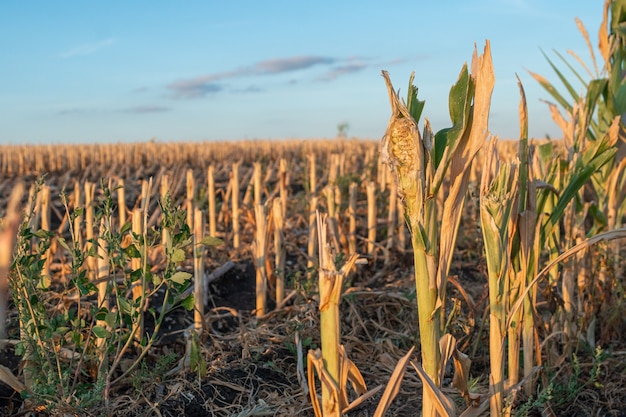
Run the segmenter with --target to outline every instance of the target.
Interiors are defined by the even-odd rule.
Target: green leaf
[[[587,88],[587,83],[580,74],[565,58],[565,57],[556,50],[552,50],[570,70],[584,87]],[[575,98],[577,99],[578,97],[576,94]]]
[[[141,268],[134,270],[130,273],[130,280],[131,282],[135,282],[141,279],[143,275],[142,272],[143,272]]]
[[[64,238],[60,236],[57,240],[60,245],[68,252],[71,253],[72,251]]]
[[[156,275],[152,275],[152,282],[154,286],[158,286],[163,281],[161,277],[161,276],[154,274]]]
[[[571,84],[567,79],[561,72],[548,57],[542,49],[542,53],[549,64],[555,72],[574,100],[578,100],[578,94]],[[563,59],[562,56],[561,59]]]
[[[124,253],[131,258],[141,258],[141,254],[137,248],[133,243],[126,248],[124,249]]]
[[[120,234],[123,234],[130,230],[132,226],[132,224],[129,220],[129,222],[125,223],[120,230]]]
[[[185,260],[185,253],[183,249],[178,248],[174,250],[174,251],[172,254],[171,261],[175,263],[177,263],[181,262]]]
[[[105,328],[101,326],[94,326],[92,329],[93,334],[98,338],[102,338],[101,339],[110,337],[110,332]]]
[[[191,294],[190,295],[183,299],[180,304],[181,304],[182,308],[183,306],[186,310],[190,311],[194,309],[195,302],[194,301],[194,296],[195,295]]]
[[[409,87],[407,97],[407,107],[416,124],[418,123],[422,113],[426,101],[421,101],[417,99],[418,89],[413,83],[415,74],[416,73],[412,72],[409,82]]]
[[[183,284],[187,281],[191,279],[192,275],[192,274],[183,271],[179,271],[174,274],[170,277],[170,280],[178,284]]]
[[[216,246],[223,245],[224,241],[216,237],[210,236],[205,236],[200,242],[200,244],[207,246]]]
[[[66,326],[64,326],[56,328],[54,333],[57,335],[65,335],[69,330],[70,332],[70,328]]]
[[[587,120],[586,121],[587,125],[589,124],[594,114],[595,109],[599,98],[601,94],[607,89],[608,79],[595,79],[590,82],[588,88],[585,103],[585,112]]]
[[[116,328],[117,327],[116,324],[117,314],[113,312],[109,312],[105,317],[104,321],[105,321],[108,326],[112,328]]]
[[[107,309],[103,307],[96,313],[96,316],[95,316],[97,320],[105,320],[108,313],[109,313]]]
[[[43,229],[39,229],[34,235],[39,238],[41,239],[45,239],[50,238],[55,235],[54,234],[53,232],[47,231]]]
[[[578,192],[597,170],[601,168],[606,163],[615,155],[616,149],[612,148],[597,156],[586,165],[581,167],[581,169],[573,175],[570,181],[561,193],[557,203],[549,217],[546,226],[548,226],[541,229],[541,239],[542,245],[546,240],[546,236],[552,232],[554,228],[558,226],[559,220],[563,215],[566,208],[569,203],[578,193]]]
[[[118,303],[120,304],[120,308],[122,312],[122,313],[129,314],[133,311],[132,306],[128,300],[122,298],[118,298]]]
[[[453,124],[452,128],[440,130],[435,136],[435,149],[434,166],[437,171],[443,157],[445,148],[448,147],[453,150],[466,128],[470,114],[471,104],[474,93],[474,87],[468,71],[467,64],[464,64],[460,73],[457,81],[452,87],[449,94],[449,112],[451,120]],[[444,169],[448,162],[444,161]]]
[[[622,114],[626,113],[626,83],[621,83],[618,88],[614,98],[614,104],[615,110],[617,114]]]
[[[556,100],[561,106],[569,112],[572,110],[572,106],[558,91],[555,87],[542,76],[531,71],[528,71],[531,76]]]

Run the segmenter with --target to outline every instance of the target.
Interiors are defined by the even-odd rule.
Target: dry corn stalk
[[[262,174],[261,165],[258,161],[253,164],[253,170],[254,192],[254,202],[255,206],[262,203]]]
[[[369,181],[366,186],[367,200],[368,209],[367,226],[368,230],[367,249],[367,254],[372,257],[374,254],[376,242],[376,231],[377,221],[376,198],[376,183],[372,181]]]
[[[282,204],[282,214],[284,219],[288,218],[287,217],[287,187],[288,177],[287,166],[287,162],[285,158],[281,158],[279,164],[279,182],[280,180],[279,189],[279,194]]]
[[[349,253],[351,254],[356,253],[356,218],[357,196],[358,185],[355,183],[351,183],[349,187],[349,204],[348,208],[349,226],[349,235],[348,239],[349,245]]]
[[[207,170],[207,177],[208,187],[207,192],[208,198],[209,220],[209,236],[216,236],[216,206],[215,191],[214,166],[212,163]]]
[[[318,416],[340,416],[348,405],[346,386],[349,379],[358,395],[362,395],[367,391],[362,376],[356,367],[348,358],[340,343],[339,303],[344,280],[358,260],[358,255],[353,253],[338,272],[336,268],[332,249],[328,239],[328,223],[326,217],[322,218],[316,210],[316,220],[319,243],[319,275],[321,350],[309,351],[309,384],[311,397]],[[315,390],[313,372],[315,368],[322,383],[322,403],[321,414]]]
[[[254,250],[256,274],[256,316],[261,317],[265,315],[267,306],[267,281],[266,258],[266,240],[267,234],[266,207],[263,203],[255,206],[256,232],[256,236],[254,246]]]
[[[187,215],[187,223],[189,230],[193,230],[194,210],[194,201],[195,185],[193,171],[192,169],[188,169],[186,175],[186,197],[185,204]]]
[[[204,213],[200,210],[195,208],[193,221],[194,227],[194,244],[193,248],[194,260],[194,320],[194,329],[198,334],[202,334],[204,319],[204,305],[206,289],[205,287],[204,254],[204,247],[201,243],[204,237]]]
[[[272,212],[274,227],[274,238],[275,260],[276,290],[276,304],[279,305],[283,301],[285,294],[285,263],[286,259],[284,239],[284,220],[282,206],[282,198],[279,197],[273,201]]]
[[[231,196],[232,212],[232,219],[233,241],[233,248],[237,249],[240,245],[239,206],[239,162],[233,164],[232,169],[232,192]]]
[[[118,191],[118,205],[119,227],[120,231],[126,222],[126,215],[127,209],[125,201],[125,192],[124,179],[119,178],[117,183]]]
[[[328,240],[328,221],[316,213],[320,244],[319,249],[320,266],[319,271],[321,349],[310,350],[308,354],[308,378],[309,392],[316,417],[339,416],[351,410],[381,390],[382,385],[368,391],[364,379],[355,364],[348,358],[344,347],[340,343],[339,305],[343,282],[358,261],[358,255],[353,253],[338,272],[334,260],[334,253]],[[375,412],[373,417],[382,417],[397,394],[409,360],[415,348],[411,348],[398,362],[394,370]],[[315,373],[320,380],[322,390],[321,405],[315,389]],[[347,388],[349,382],[358,397],[350,403]]]
[[[14,188],[9,199],[6,214],[0,223],[0,339],[6,339],[6,319],[8,303],[9,287],[9,271],[12,261],[12,255],[14,252],[14,248],[21,217],[20,210],[24,188],[23,184],[20,182]],[[5,346],[0,346],[1,349]]]
[[[317,191],[316,169],[316,157],[314,153],[313,153],[309,155],[310,165],[310,191],[311,195],[315,195]]]
[[[314,196],[310,197],[309,220],[309,235],[307,253],[307,275],[310,280],[314,274],[313,270],[316,264],[316,259],[315,255],[316,247],[318,240],[318,236],[316,224],[316,214],[317,210],[318,198]]]

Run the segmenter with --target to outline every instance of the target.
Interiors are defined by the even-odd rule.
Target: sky
[[[604,5],[602,0],[536,0],[354,1],[200,0],[162,1],[4,1],[0,2],[0,144],[33,144],[198,141],[329,138],[337,137],[339,124],[347,124],[349,137],[379,139],[384,134],[391,112],[381,70],[388,70],[395,88],[405,97],[410,73],[414,71],[419,98],[427,102],[423,113],[435,131],[449,127],[448,94],[464,63],[470,61],[475,44],[481,53],[486,39],[490,40],[496,80],[490,117],[490,131],[502,138],[519,137],[517,73],[523,83],[529,107],[529,132],[531,137],[561,137],[542,100],[550,97],[529,75],[530,70],[558,82],[541,51],[559,64],[555,51],[565,55],[569,49],[590,63],[589,52],[574,20],[577,16],[585,23],[595,48]]]

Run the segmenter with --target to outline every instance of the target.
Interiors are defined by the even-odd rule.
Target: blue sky
[[[486,38],[490,39],[496,76],[490,130],[504,138],[517,138],[519,94],[515,74],[519,75],[527,92],[531,137],[561,137],[541,99],[549,97],[527,74],[527,69],[555,79],[540,49],[554,58],[553,49],[565,54],[570,48],[589,63],[587,48],[575,25],[574,17],[583,19],[595,47],[604,3],[600,0],[571,0],[325,1],[190,1],[6,1],[0,2],[0,143],[92,143],[96,142],[175,141],[304,138],[335,137],[339,123],[349,123],[349,136],[377,139],[383,135],[391,112],[381,70],[388,69],[395,87],[405,94],[409,75],[414,70],[420,98],[426,100],[425,114],[435,131],[448,126],[447,95],[464,62],[470,61],[475,42],[481,52]]]

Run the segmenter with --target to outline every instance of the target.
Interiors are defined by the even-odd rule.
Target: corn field
[[[464,65],[450,91],[450,127],[434,131],[411,75],[404,100],[383,70],[391,111],[389,123],[381,141],[350,139],[316,140],[68,145],[0,145],[0,299],[0,415],[251,416],[255,415],[364,416],[491,416],[626,415],[626,330],[625,265],[626,175],[623,72],[626,43],[617,27],[626,19],[626,2],[606,1],[599,41],[600,68],[584,25],[576,21],[590,50],[594,71],[587,82],[563,56],[556,54],[585,88],[581,94],[546,55],[560,82],[556,87],[542,75],[530,73],[554,100],[546,106],[563,132],[562,140],[529,139],[527,104],[523,85],[519,82],[519,139],[502,141],[490,133],[488,123],[494,78],[490,41]]]

